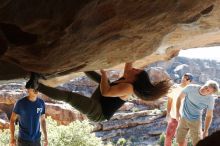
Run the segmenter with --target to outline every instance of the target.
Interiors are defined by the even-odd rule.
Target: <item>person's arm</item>
[[[124,70],[124,75],[122,76],[126,76],[127,72],[133,68],[133,63],[131,62],[127,63],[125,63]]]
[[[213,115],[213,110],[207,110],[206,113],[205,121],[204,126],[203,137],[204,139],[207,135],[208,137],[208,132],[210,125],[212,121]]]
[[[104,70],[100,70],[101,74],[102,74],[101,79],[100,86],[100,90],[103,96],[110,97],[121,97],[129,95],[133,93],[133,86],[131,84],[127,83],[120,83],[116,85],[112,86],[110,86],[106,72]]]
[[[170,97],[168,97],[167,106],[167,119],[168,121],[170,117],[170,113],[172,105],[172,98]]]
[[[181,102],[185,97],[186,96],[185,93],[182,92],[178,97],[177,99],[176,108],[176,117],[178,121],[180,117],[180,111],[179,111],[181,103]]]
[[[15,122],[18,117],[18,115],[14,112],[13,111],[10,119],[10,146],[15,146],[16,144],[15,135],[14,137],[15,127]]]
[[[46,125],[46,121],[45,114],[41,115],[41,120],[40,118],[41,122],[40,120],[41,126],[41,127],[44,137],[44,146],[47,146],[48,144],[47,132]]]

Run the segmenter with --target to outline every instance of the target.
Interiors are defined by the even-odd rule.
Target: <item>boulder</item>
[[[168,0],[146,1],[147,0],[132,1],[120,0],[116,1],[108,0],[88,0],[76,1],[70,0],[60,1],[49,0],[46,2],[43,0],[20,0],[15,2],[8,0],[0,0],[0,63],[0,80],[6,82],[7,80],[22,79],[31,71],[41,73],[48,79],[53,79],[56,77],[68,76],[68,79],[61,78],[57,79],[52,83],[60,84],[73,77],[78,73],[83,71],[94,70],[105,68],[110,68],[121,63],[139,60],[139,65],[144,66],[162,60],[168,60],[177,55],[180,49],[186,49],[194,47],[211,46],[215,46],[219,44],[220,40],[219,25],[220,2],[217,0],[196,0],[192,2],[191,0],[172,1]]]

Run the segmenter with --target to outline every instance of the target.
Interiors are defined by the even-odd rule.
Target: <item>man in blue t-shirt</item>
[[[11,133],[10,142],[10,146],[14,146],[16,145],[16,141],[14,135],[15,127],[14,123],[18,118],[19,124],[18,145],[19,146],[40,146],[40,136],[41,138],[40,126],[40,124],[44,135],[44,146],[47,146],[48,144],[46,127],[45,112],[45,104],[43,100],[37,97],[38,93],[39,92],[35,90],[30,83],[31,82],[27,82],[26,87],[28,92],[28,96],[21,99],[17,101],[15,105],[11,116],[10,123],[10,135]]]
[[[177,99],[176,108],[177,119],[179,119],[179,124],[177,129],[176,138],[179,145],[180,146],[181,146],[185,145],[184,141],[186,136],[189,130],[191,136],[193,145],[195,146],[201,138],[208,136],[208,130],[210,126],[212,119],[215,100],[212,94],[218,92],[219,86],[217,82],[210,80],[209,80],[203,86],[192,84],[194,85],[189,85],[186,87],[184,89]],[[202,134],[201,136],[202,128],[202,122],[201,118],[203,109],[206,109],[206,116],[204,125],[204,129]],[[180,112],[180,104],[182,99],[184,99],[182,113],[181,115]]]

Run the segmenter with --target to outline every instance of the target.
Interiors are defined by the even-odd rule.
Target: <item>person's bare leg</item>
[[[184,142],[180,142],[179,141],[178,146],[187,146],[187,144],[186,140]]]

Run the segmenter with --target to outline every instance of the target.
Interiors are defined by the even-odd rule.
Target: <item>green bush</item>
[[[165,138],[165,133],[162,133],[160,136],[158,143],[160,146],[164,146]]]
[[[84,121],[80,122],[81,121],[76,121],[67,126],[62,126],[64,125],[58,126],[57,127],[56,122],[50,119],[51,120],[47,120],[47,123],[49,131],[48,130],[49,143],[53,144],[55,146],[99,146],[103,145],[103,144],[100,138],[97,138],[94,133],[92,135],[91,131],[93,128],[93,126],[89,124],[89,122],[88,121]]]
[[[10,144],[9,143],[10,133],[8,129],[7,130],[1,131],[0,132],[0,144],[1,146],[6,145]]]
[[[126,139],[122,138],[120,138],[119,140],[118,138],[117,145],[118,146],[125,146],[126,144]]]
[[[47,130],[48,136],[49,146],[102,146],[104,145],[100,138],[97,138],[94,133],[90,133],[93,128],[93,126],[88,123],[90,122],[86,121],[81,121],[83,122],[77,121],[73,122],[67,126],[62,126],[64,125],[58,126],[57,127],[56,121],[52,120],[51,118],[47,118]],[[8,145],[9,143],[9,139],[10,135],[9,130],[5,130],[5,131],[0,133],[1,136],[0,141],[0,145]]]
[[[141,110],[136,107],[133,107],[132,110],[132,112],[137,112]]]
[[[4,129],[6,130],[0,130],[0,146],[4,146],[9,145],[10,135],[10,130],[8,129]],[[17,137],[18,133],[18,126],[16,126],[15,129],[15,137]]]

